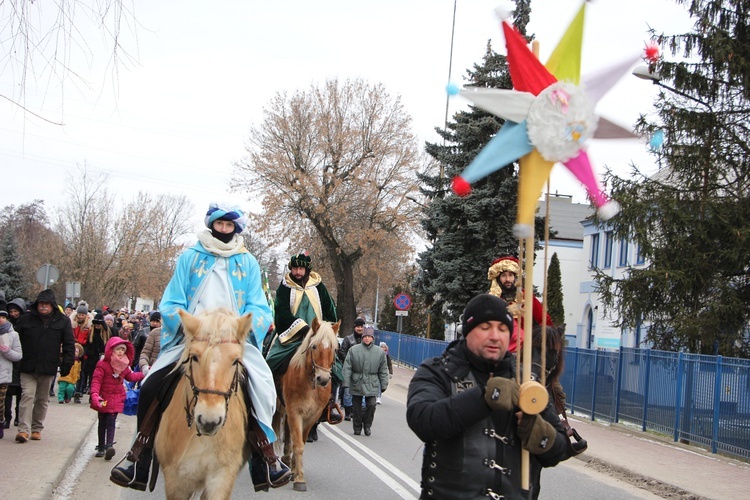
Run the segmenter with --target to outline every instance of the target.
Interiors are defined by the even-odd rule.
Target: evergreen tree
[[[427,336],[427,326],[429,320],[430,327],[429,338],[440,340],[444,340],[444,327],[445,321],[441,315],[432,315],[428,318],[430,311],[426,304],[423,296],[413,289],[410,285],[406,286],[395,286],[390,296],[386,296],[386,300],[381,311],[380,310],[378,325],[381,330],[397,332],[397,322],[396,311],[393,300],[399,293],[407,293],[412,299],[412,304],[407,315],[402,318],[402,333],[408,335],[420,336],[424,337]]]
[[[649,178],[634,167],[633,178],[625,179],[609,174],[607,179],[613,187],[613,197],[622,204],[622,213],[610,222],[617,236],[633,238],[647,263],[645,269],[632,269],[625,278],[618,280],[599,272],[597,278],[600,292],[606,307],[614,308],[620,327],[634,327],[641,322],[648,327],[647,340],[658,349],[747,357],[750,353],[747,334],[750,315],[750,148],[747,125],[750,121],[750,1],[697,0],[689,4],[689,11],[695,22],[693,32],[668,36],[653,34],[656,40],[677,62],[662,60],[651,69],[663,79],[658,83],[664,88],[655,102],[657,116],[642,116],[636,126],[645,136],[662,129],[665,139],[663,145],[655,154],[660,170]]]
[[[561,325],[565,323],[565,314],[563,300],[563,294],[561,276],[560,262],[556,251],[550,259],[549,266],[547,270],[547,290],[546,297],[548,313],[552,319],[555,325]]]
[[[434,314],[443,314],[452,321],[457,320],[465,305],[474,295],[488,291],[487,269],[494,258],[502,254],[517,254],[518,242],[512,231],[516,216],[517,194],[517,165],[510,165],[473,184],[471,194],[463,199],[450,194],[450,179],[460,174],[501,127],[504,120],[472,106],[466,111],[458,111],[444,129],[435,129],[444,140],[444,144],[426,143],[426,152],[440,164],[440,172],[420,176],[422,194],[429,200],[423,211],[422,226],[430,243],[427,249],[419,254],[418,261],[421,270],[414,284],[425,296]],[[488,43],[482,62],[467,71],[467,86],[510,89],[512,85],[505,55],[496,54]],[[530,12],[529,1],[518,1],[515,15],[516,26],[523,34]],[[537,234],[542,234],[543,223],[538,219]]]
[[[23,269],[17,249],[16,242],[13,230],[6,223],[0,251],[0,290],[5,291],[6,299],[9,300],[24,296],[24,288]]]

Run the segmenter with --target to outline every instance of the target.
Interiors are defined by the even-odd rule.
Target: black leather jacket
[[[484,388],[490,375],[511,378],[515,375],[515,359],[509,354],[494,367],[473,355],[462,340],[451,344],[441,357],[425,360],[418,369],[409,386],[407,405],[407,422],[416,435],[425,442],[422,472],[422,498],[449,499],[453,500],[487,498],[490,491],[500,498],[522,498],[521,485],[521,443],[516,433],[517,419],[514,412],[497,412],[490,409],[484,399]],[[542,416],[557,429],[557,439],[545,454],[534,456],[543,467],[554,466],[567,455],[564,430],[553,408],[548,405]]]

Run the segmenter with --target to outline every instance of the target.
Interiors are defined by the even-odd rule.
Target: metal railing
[[[750,360],[645,349],[621,348],[617,351],[609,351],[579,348],[566,348],[564,352],[565,368],[561,381],[567,395],[566,404],[570,412],[588,415],[591,419],[636,424],[644,431],[649,430],[672,436],[673,440],[700,446],[710,451],[750,459]],[[386,341],[392,359],[408,366],[417,367],[424,359],[439,356],[449,343],[385,331],[376,331],[376,342]]]

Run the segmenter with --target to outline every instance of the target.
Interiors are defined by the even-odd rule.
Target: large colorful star
[[[541,64],[519,32],[507,21],[508,13],[500,13],[507,51],[507,59],[514,90],[475,88],[466,88],[459,93],[473,102],[476,106],[505,120],[504,124],[496,135],[480,152],[462,174],[453,180],[453,191],[464,197],[470,192],[470,184],[515,161],[520,160],[517,225],[513,228],[517,237],[532,237],[536,203],[540,196],[542,187],[555,163],[562,162],[585,187],[601,218],[605,220],[615,215],[619,209],[617,203],[608,199],[602,190],[592,168],[585,146],[588,139],[595,137],[598,119],[594,112],[595,104],[638,59],[640,55],[601,72],[580,84],[580,65],[585,6],[584,2],[545,66]],[[608,121],[605,137],[621,136]],[[626,132],[627,136],[634,137],[632,133]]]

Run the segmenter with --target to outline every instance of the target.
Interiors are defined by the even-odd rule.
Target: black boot
[[[362,413],[363,413],[361,405],[357,405],[352,408],[352,412],[353,426],[354,435],[360,435],[362,430],[363,424]]]
[[[309,431],[306,442],[313,442],[318,440],[318,435],[317,431],[318,423],[316,422]]]
[[[352,417],[352,406],[345,406],[345,421],[351,421]]]
[[[149,478],[149,471],[152,459],[152,449],[142,449],[140,456],[140,461],[131,465],[127,468],[121,467],[116,467],[111,471],[110,480],[116,484],[125,487],[129,487],[136,490],[145,491]]]
[[[292,479],[292,472],[281,460],[277,459],[275,464],[270,466],[260,454],[254,453],[251,459],[251,478],[253,482],[255,491],[268,491],[269,487],[276,488],[286,485]]]

